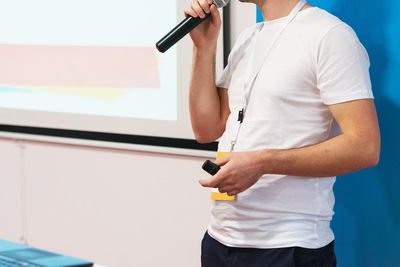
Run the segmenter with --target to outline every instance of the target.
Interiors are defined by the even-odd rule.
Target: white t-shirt
[[[367,53],[351,28],[334,16],[319,8],[313,7],[302,10],[281,35],[272,49],[254,84],[245,116],[234,151],[250,151],[264,149],[287,149],[303,147],[323,142],[337,134],[337,125],[329,110],[328,105],[359,99],[373,98],[369,74],[369,61]],[[316,178],[266,174],[252,187],[238,195],[236,201],[212,201],[211,220],[208,231],[211,236],[225,245],[235,247],[272,248],[297,246],[309,248],[319,248],[328,244],[335,238],[329,224],[333,215],[334,197],[332,188],[336,177]],[[219,151],[229,152],[232,139],[236,133],[238,111],[242,109],[244,94],[244,84],[252,45],[255,41],[255,62],[260,59],[275,33],[280,30],[286,18],[282,18],[268,22],[259,23],[245,30],[238,39],[230,55],[227,66],[217,83],[217,87],[228,88],[230,113],[225,130],[219,144]]]

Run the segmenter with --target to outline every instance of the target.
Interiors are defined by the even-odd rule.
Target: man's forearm
[[[262,169],[262,173],[267,174],[281,174],[297,176],[316,177],[327,177],[341,175],[359,170],[365,168],[375,166],[379,160],[379,145],[365,138],[349,134],[345,135],[341,135],[316,145],[300,148],[284,150],[267,150],[257,151],[256,155],[256,160]]]
[[[201,186],[217,188],[223,193],[225,192],[229,195],[235,195],[246,190],[258,181],[263,174],[279,174],[303,177],[327,177],[340,175],[356,171],[365,168],[374,166],[379,162],[380,146],[380,133],[375,108],[371,99],[366,99],[331,105],[329,107],[343,134],[318,144],[300,148],[279,150],[262,150],[230,153],[223,157],[216,160],[216,164],[222,167],[217,174],[206,180],[200,180]]]

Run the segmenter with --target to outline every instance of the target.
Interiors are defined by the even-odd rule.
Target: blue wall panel
[[[336,213],[332,225],[336,235],[336,250],[339,267],[400,267],[400,121],[400,0],[308,0],[311,4],[327,10],[340,18],[352,27],[368,51],[371,63],[371,76],[380,123],[382,138],[382,150],[380,164],[374,168],[339,177],[335,186],[336,204],[335,209]],[[262,20],[261,14],[258,10],[257,19]]]

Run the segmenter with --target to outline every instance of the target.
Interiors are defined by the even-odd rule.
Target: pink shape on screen
[[[0,44],[0,84],[14,85],[47,86],[95,87],[110,88],[160,88],[160,81],[155,50],[153,47],[117,47],[95,46],[18,45]]]

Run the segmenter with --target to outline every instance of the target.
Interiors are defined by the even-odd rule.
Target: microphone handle
[[[162,53],[166,52],[167,50],[180,40],[187,34],[209,17],[212,13],[208,13],[205,18],[195,17],[188,16],[172,30],[159,41],[156,44],[156,48]]]

